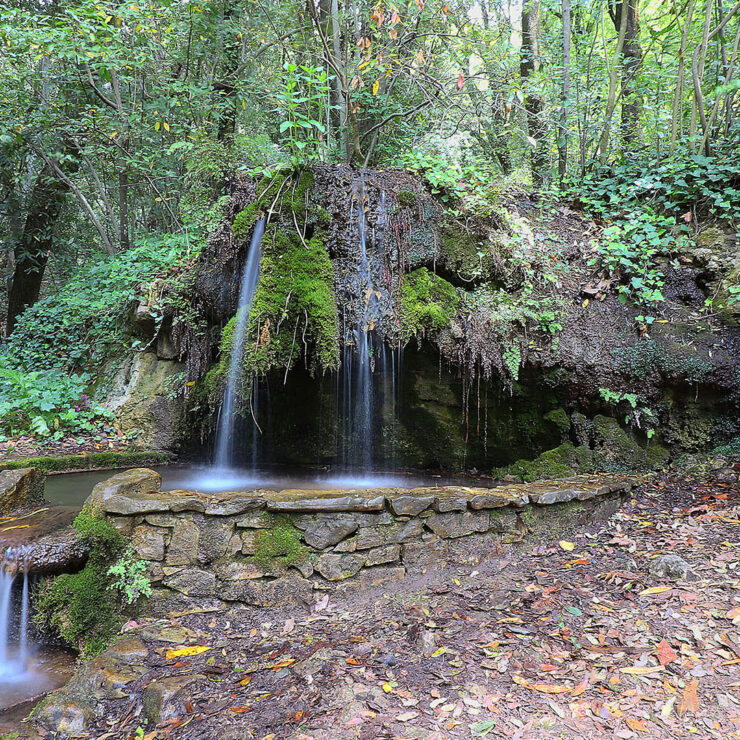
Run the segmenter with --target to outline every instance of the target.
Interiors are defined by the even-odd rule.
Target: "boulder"
[[[103,405],[114,413],[122,431],[133,436],[137,448],[149,450],[173,450],[176,446],[184,405],[183,394],[172,393],[184,385],[184,363],[173,360],[161,359],[153,352],[140,352],[132,355],[121,364],[112,383],[112,390]]]
[[[357,554],[347,553],[343,554],[335,553],[327,553],[318,557],[314,563],[315,570],[326,579],[330,581],[334,581],[343,580],[351,577],[358,573],[365,563],[366,558],[365,554]]]
[[[161,490],[161,475],[155,471],[145,468],[133,468],[115,474],[111,477],[94,486],[92,493],[86,500],[85,505],[87,507],[108,511],[107,504],[117,497],[124,497],[130,495],[155,493]],[[111,511],[110,513],[124,514],[135,513],[125,510],[120,511]]]
[[[26,504],[43,501],[45,475],[40,469],[31,467],[14,470],[6,470],[0,471],[0,516],[8,514],[9,512]]]

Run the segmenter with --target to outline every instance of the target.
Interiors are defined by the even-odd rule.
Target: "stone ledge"
[[[293,601],[310,601],[312,590],[361,588],[404,577],[406,573],[449,562],[473,564],[492,558],[503,545],[521,542],[527,535],[549,537],[560,528],[565,533],[574,522],[592,521],[617,506],[619,495],[631,489],[635,481],[623,476],[581,476],[565,480],[507,485],[490,489],[464,486],[325,490],[256,490],[211,494],[182,490],[161,492],[159,476],[142,468],[119,474],[97,486],[90,499],[130,540],[139,558],[146,561],[149,576],[161,595],[171,594],[173,599],[235,601],[258,606],[272,606]]]

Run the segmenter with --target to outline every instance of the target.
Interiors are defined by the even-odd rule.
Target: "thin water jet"
[[[240,386],[243,380],[243,357],[250,312],[259,276],[262,252],[262,242],[267,220],[265,216],[255,223],[246,260],[243,270],[227,380],[223,401],[219,416],[215,450],[214,463],[217,470],[229,471],[232,467],[234,455],[233,445],[235,420]]]

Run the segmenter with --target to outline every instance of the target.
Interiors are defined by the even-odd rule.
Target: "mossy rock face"
[[[563,442],[567,441],[570,433],[571,423],[569,418],[565,410],[561,408],[557,408],[552,410],[545,414],[544,419],[552,423],[557,429]]]
[[[580,473],[585,473],[593,471],[596,463],[594,452],[587,446],[574,446],[570,441],[543,453],[533,460],[520,460],[509,466],[495,470],[494,475],[501,478],[512,475],[521,480],[527,482],[540,479],[556,478],[565,478]]]
[[[406,275],[401,288],[401,309],[400,313],[402,338],[406,341],[415,336],[422,336],[435,333],[449,326],[455,314],[459,301],[456,289],[444,279],[431,273],[425,268],[420,268]]]

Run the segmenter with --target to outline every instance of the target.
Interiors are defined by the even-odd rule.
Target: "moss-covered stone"
[[[420,268],[406,275],[401,287],[401,305],[400,316],[402,337],[406,341],[412,337],[436,332],[450,325],[459,301],[456,289],[444,279],[431,273],[425,268]]]
[[[556,408],[545,414],[545,419],[555,425],[560,435],[563,442],[567,441],[570,433],[570,418],[564,409],[560,408]]]
[[[257,564],[266,569],[273,567],[286,567],[307,561],[310,551],[301,543],[301,532],[291,522],[287,517],[276,517],[269,528],[260,529],[256,537],[256,543],[254,559]]]
[[[12,470],[30,467],[34,467],[49,472],[88,470],[100,469],[100,470],[158,465],[165,464],[172,461],[174,456],[170,453],[162,452],[120,452],[110,451],[76,455],[29,457],[5,461],[0,464],[0,470]]]
[[[418,196],[414,192],[410,190],[400,190],[397,195],[398,202],[400,206],[405,207],[413,207],[417,204],[418,200]]]

